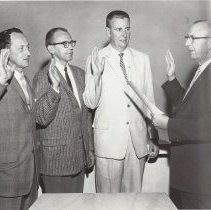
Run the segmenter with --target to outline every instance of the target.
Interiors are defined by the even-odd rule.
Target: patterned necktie
[[[126,81],[128,84],[128,78],[125,66],[123,61],[123,57],[124,53],[120,53],[119,55],[120,57],[120,66],[121,68]]]
[[[66,66],[64,70],[65,72],[65,76],[67,83],[73,92],[73,89],[72,84],[68,75],[67,68]]]
[[[30,98],[29,91],[30,91],[26,80],[24,76],[24,74],[21,74],[20,80],[22,89],[24,93],[26,101],[27,104],[29,109],[30,109],[30,104],[31,106],[30,102]]]

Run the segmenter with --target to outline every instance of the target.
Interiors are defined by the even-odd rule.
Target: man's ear
[[[54,53],[54,49],[52,45],[48,45],[47,48],[47,49],[49,52],[49,53],[53,55]]]
[[[110,39],[110,28],[108,27],[105,28],[106,30],[107,35]]]

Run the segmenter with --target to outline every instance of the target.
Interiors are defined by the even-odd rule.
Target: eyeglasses
[[[202,37],[195,37],[192,35],[187,35],[184,37],[186,41],[188,40],[192,41],[190,42],[193,43],[195,39],[207,39],[211,38],[210,36]]]
[[[61,44],[65,47],[63,48],[67,48],[71,46],[71,47],[75,47],[76,43],[76,40],[70,40],[72,41],[67,41],[55,43],[51,43],[51,45],[57,45]]]

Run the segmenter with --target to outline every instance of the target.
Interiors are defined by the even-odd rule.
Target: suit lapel
[[[60,70],[57,70],[60,77],[60,83],[63,88],[64,88],[71,97],[71,98],[75,100],[75,102],[77,102],[78,103],[76,98],[73,92],[69,86],[68,85],[66,81],[59,71]]]
[[[27,83],[28,88],[28,92],[30,100],[30,104],[31,110],[34,106],[34,102],[33,91],[30,85],[29,79],[24,75]]]
[[[124,77],[122,73],[120,72],[118,63],[115,58],[110,57],[110,55],[108,54],[104,55],[106,56],[102,56],[106,58],[106,64],[104,65],[108,65],[108,68],[104,68],[110,70],[109,74],[112,74],[118,83],[122,86],[123,90],[126,90],[127,89],[127,85]]]
[[[189,91],[186,96],[177,107],[177,111],[184,103],[187,103],[185,102],[189,100],[188,99],[192,94],[192,93],[196,91],[197,88],[199,88],[200,84],[203,80],[206,75],[206,72],[209,70],[210,66],[209,68],[210,64],[202,73],[197,79]]]
[[[109,67],[109,68],[111,71],[110,73],[114,75],[114,76],[118,82],[122,87],[123,90],[129,97],[133,99],[135,94],[134,91],[133,92],[126,83],[126,81],[122,72],[121,71],[119,64],[116,59],[115,59],[110,56],[110,53],[109,46],[106,51],[106,52],[101,56],[106,58],[106,62]],[[135,73],[136,72],[136,68],[133,56],[131,51],[129,48],[130,52],[131,60],[130,64],[132,64],[128,67],[128,65],[126,65],[126,68],[130,68],[127,71],[129,81],[130,80],[135,81],[135,85],[136,83],[137,77]]]
[[[10,84],[11,84],[11,87],[17,92],[21,99],[24,103],[28,111],[29,111],[25,96],[25,95],[20,85],[14,75],[13,77]]]
[[[76,84],[76,86],[78,93],[80,102],[82,105],[83,99],[82,97],[83,93],[83,87],[82,89],[83,85],[84,85],[79,73],[77,69],[76,69],[72,66],[70,66],[71,71],[72,69],[72,75],[73,73],[74,80]]]

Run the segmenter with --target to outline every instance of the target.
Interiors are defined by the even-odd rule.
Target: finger
[[[106,65],[105,64],[105,57],[103,57],[101,61],[102,66]]]
[[[169,50],[169,56],[172,63],[174,63],[174,59],[171,52]]]
[[[92,52],[91,56],[91,60],[92,64],[95,63],[95,55],[96,47],[95,47]]]
[[[52,58],[51,61],[50,66],[50,70],[53,70],[54,67],[56,62],[55,63],[55,59]]]
[[[4,68],[7,69],[8,69],[7,66],[8,66],[9,54],[9,50],[7,50],[4,55]]]
[[[169,65],[169,60],[167,55],[166,54],[165,58],[167,66],[168,68],[170,64]]]
[[[13,64],[11,67],[10,71],[13,72],[14,72],[16,66]]]

